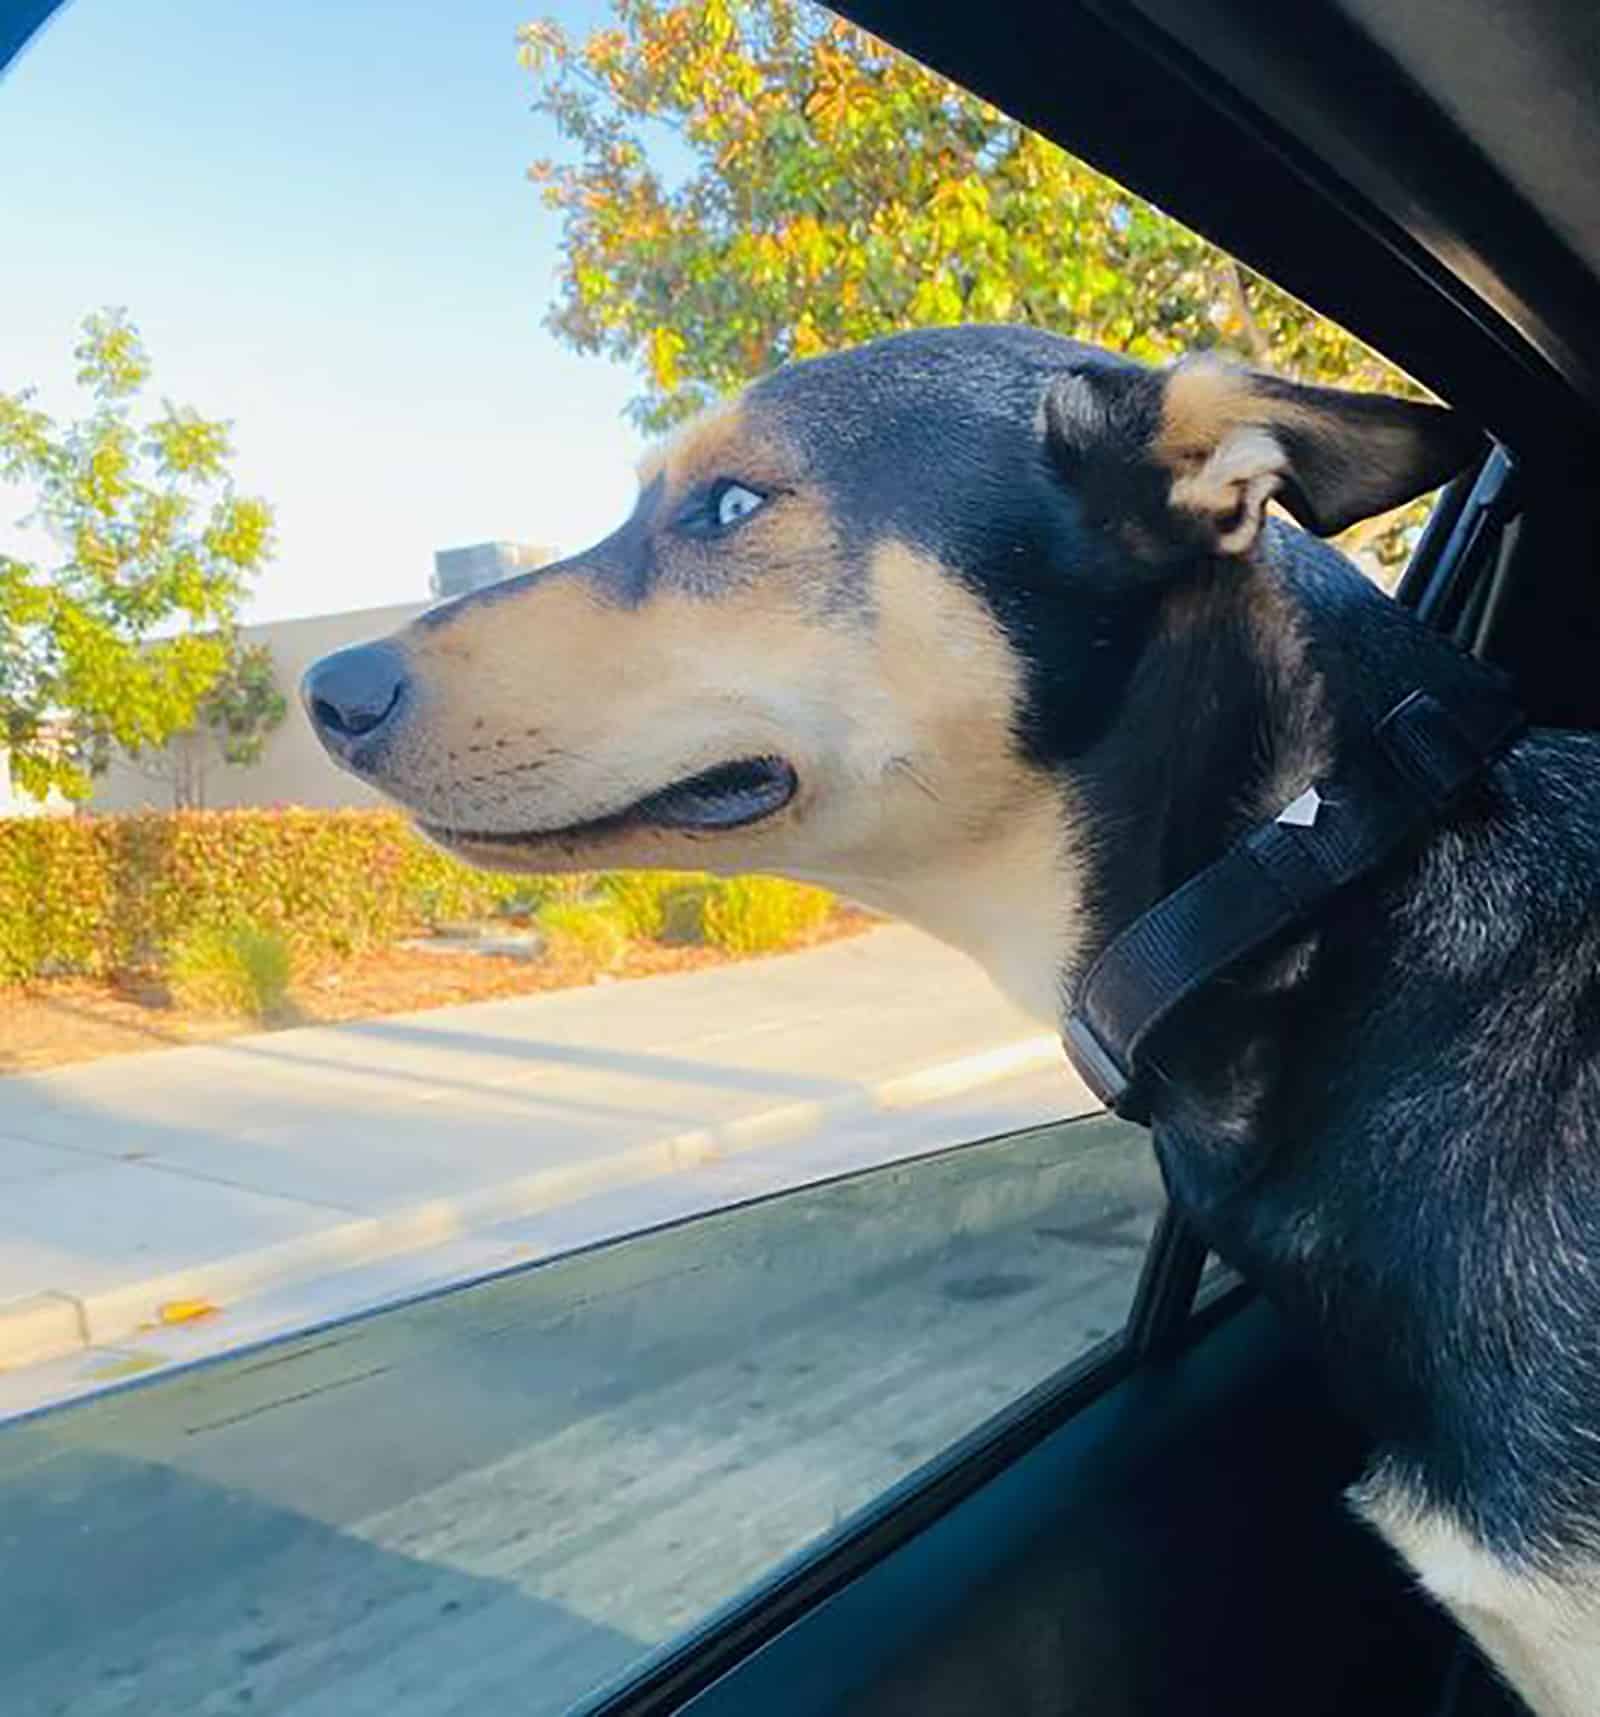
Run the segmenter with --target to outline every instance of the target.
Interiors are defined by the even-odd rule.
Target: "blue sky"
[[[351,0],[71,0],[0,82],[5,261],[0,271],[0,388],[38,384],[47,410],[72,409],[70,350],[80,316],[99,305],[125,305],[146,335],[160,393],[234,421],[239,482],[276,503],[280,545],[246,617],[274,618],[423,597],[435,547],[506,536],[574,550],[610,528],[630,503],[639,439],[620,414],[636,383],[627,370],[562,349],[539,325],[552,296],[559,234],[523,169],[559,143],[528,109],[530,87],[513,49],[516,25],[544,13],[578,29],[602,15],[597,0],[390,0],[382,5]],[[16,547],[21,498],[0,488],[0,543]]]

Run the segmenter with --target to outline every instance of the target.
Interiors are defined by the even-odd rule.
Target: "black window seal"
[[[1494,561],[1505,526],[1520,510],[1518,468],[1508,451],[1495,445],[1483,461],[1460,512],[1451,527],[1437,561],[1415,590],[1414,608],[1419,620],[1436,629],[1450,631],[1467,605],[1478,575]]]
[[[1476,468],[1455,479],[1441,494],[1396,593],[1397,600],[1414,611],[1423,624],[1447,634],[1477,655],[1489,648],[1495,609],[1503,597],[1504,547],[1523,506],[1519,464],[1503,446],[1493,445]]]
[[[1440,492],[1427,518],[1417,543],[1395,590],[1395,600],[1402,606],[1415,609],[1438,568],[1456,525],[1480,476],[1487,457],[1486,452],[1483,459],[1451,480]]]
[[[1166,1358],[1182,1346],[1200,1288],[1209,1249],[1170,1201],[1166,1205],[1148,1249],[1125,1328],[1127,1340],[1137,1360]]]

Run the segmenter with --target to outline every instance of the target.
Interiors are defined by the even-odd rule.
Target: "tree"
[[[52,550],[36,560],[0,553],[0,736],[16,785],[39,798],[52,789],[81,800],[115,747],[138,755],[193,726],[241,663],[233,624],[239,601],[272,552],[272,510],[264,500],[238,493],[230,475],[229,425],[167,401],[146,416],[135,415],[151,371],[138,330],[120,310],[86,317],[76,349],[77,381],[93,402],[80,421],[60,426],[35,406],[35,389],[0,393],[0,477],[31,492],[33,507],[24,524],[40,528]]]
[[[170,783],[175,808],[191,808],[205,805],[207,780],[214,763],[244,767],[260,760],[267,736],[284,721],[289,706],[277,683],[269,647],[257,644],[236,647],[219,678],[199,701],[194,726],[173,735],[163,748],[142,753],[145,774]]]
[[[200,703],[200,725],[213,736],[224,763],[241,767],[259,761],[267,735],[281,724],[287,712],[287,701],[277,686],[270,649],[260,644],[239,648],[222,676]]]
[[[1371,350],[1154,208],[975,96],[807,0],[697,0],[684,4],[614,0],[612,24],[578,40],[549,20],[519,30],[519,54],[535,78],[534,109],[551,117],[572,158],[535,162],[529,173],[564,224],[559,298],[546,323],[568,345],[641,364],[645,385],[631,412],[642,428],[660,431],[769,367],[906,328],[971,321],[1029,322],[1156,362],[1212,347],[1300,379],[1418,392]]]

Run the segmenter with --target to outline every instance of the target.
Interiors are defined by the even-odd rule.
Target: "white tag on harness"
[[[1279,824],[1303,827],[1311,827],[1316,823],[1322,804],[1317,788],[1313,786],[1308,788],[1281,811],[1275,820]]]

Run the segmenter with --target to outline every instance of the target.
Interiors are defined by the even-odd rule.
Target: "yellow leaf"
[[[678,387],[681,377],[679,359],[686,346],[685,338],[675,329],[662,326],[655,328],[650,336],[648,359],[653,380],[663,392],[671,392]]]
[[[211,1301],[201,1298],[183,1298],[162,1303],[157,1312],[158,1321],[165,1326],[175,1326],[199,1321],[219,1314],[220,1308]]]
[[[825,344],[810,315],[806,313],[797,320],[793,334],[792,351],[795,358],[804,359],[816,356],[826,350]]]

